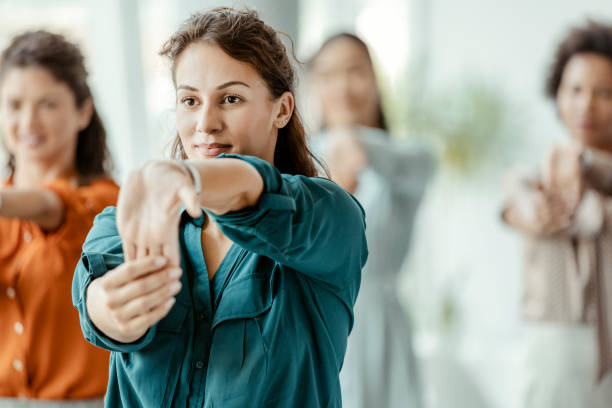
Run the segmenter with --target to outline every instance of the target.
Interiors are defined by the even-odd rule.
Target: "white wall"
[[[485,169],[478,175],[467,180],[441,170],[424,205],[410,269],[413,277],[407,279],[406,297],[419,327],[417,345],[423,358],[430,405],[438,407],[481,406],[507,408],[520,406],[520,394],[525,372],[521,359],[524,351],[523,324],[518,314],[521,291],[521,253],[517,237],[499,222],[502,171]],[[543,93],[545,74],[556,44],[571,25],[584,22],[587,16],[612,19],[612,0],[462,0],[430,0],[430,31],[422,34],[429,40],[429,68],[426,81],[429,90],[442,89],[470,78],[478,78],[498,86],[516,107],[515,119],[521,161],[535,165],[552,143],[566,137],[557,120],[552,103],[546,100]],[[440,303],[446,292],[455,302],[456,320],[450,329],[440,329]],[[467,379],[480,390],[480,395],[473,396],[473,402],[461,405],[467,390],[453,386],[453,381],[463,382]],[[451,379],[442,371],[451,365],[459,373],[467,373],[468,377]]]

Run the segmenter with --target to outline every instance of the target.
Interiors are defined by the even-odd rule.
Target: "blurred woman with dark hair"
[[[96,214],[116,201],[118,188],[109,175],[110,158],[106,144],[106,132],[96,111],[88,83],[83,57],[78,47],[60,35],[37,30],[16,36],[2,53],[0,64],[0,119],[5,144],[9,153],[8,169],[11,175],[0,190],[0,342],[0,406],[20,406],[17,397],[31,399],[26,406],[101,406],[107,380],[108,353],[87,343],[80,332],[78,313],[71,305],[70,290],[74,269],[79,259],[82,244]],[[56,405],[40,400],[54,400]]]
[[[322,132],[312,141],[321,151],[329,167],[332,179],[359,199],[366,213],[367,235],[370,255],[363,272],[362,287],[355,308],[355,327],[349,339],[344,367],[341,373],[343,406],[350,408],[384,407],[413,408],[422,406],[420,381],[415,357],[412,348],[412,328],[396,294],[398,274],[409,250],[415,217],[434,167],[434,162],[430,154],[422,148],[392,139],[388,131],[372,63],[366,44],[353,34],[343,33],[332,37],[323,44],[310,63],[310,72],[321,109]]]
[[[543,408],[550,407],[612,407],[612,228],[612,120],[612,25],[590,21],[584,26],[573,28],[558,46],[546,86],[547,95],[555,102],[560,119],[571,137],[571,142],[556,146],[547,157],[540,171],[532,174],[514,174],[509,179],[508,200],[503,213],[503,220],[525,237],[525,259],[523,313],[528,322],[528,365],[525,407]]]

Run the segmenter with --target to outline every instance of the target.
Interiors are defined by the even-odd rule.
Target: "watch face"
[[[592,157],[592,153],[589,149],[585,149],[580,156],[580,160],[581,166],[583,173],[589,170],[592,163],[593,158]]]

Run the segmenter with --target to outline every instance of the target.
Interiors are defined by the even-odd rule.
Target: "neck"
[[[15,169],[13,175],[13,185],[20,188],[37,188],[60,178],[72,179],[76,177],[77,173],[75,168],[74,163],[65,164],[59,163],[47,163],[39,161],[20,160],[16,160]]]

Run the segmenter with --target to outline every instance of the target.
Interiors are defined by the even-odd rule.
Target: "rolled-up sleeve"
[[[276,261],[312,278],[330,285],[337,290],[344,290],[349,283],[359,281],[361,269],[367,258],[364,212],[357,200],[330,180],[319,178],[311,178],[299,175],[282,175],[274,166],[256,157],[235,155],[223,155],[218,158],[229,157],[241,159],[254,166],[264,180],[264,190],[256,206],[223,215],[209,214],[228,237],[241,246],[256,253],[270,257]]]
[[[100,180],[95,182],[88,186],[77,188],[73,188],[66,180],[60,179],[47,185],[46,188],[56,194],[62,202],[64,206],[64,218],[62,223],[56,230],[46,233],[48,238],[62,245],[69,242],[69,245],[74,245],[74,238],[80,237],[78,245],[82,243],[83,238],[91,228],[94,217],[106,207],[116,203],[119,189],[117,185],[111,180]]]

